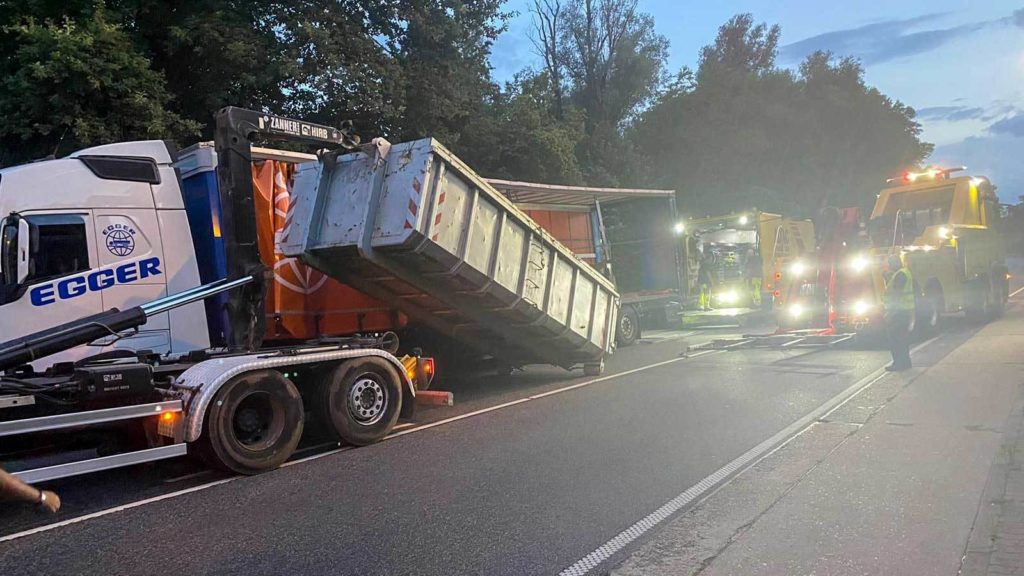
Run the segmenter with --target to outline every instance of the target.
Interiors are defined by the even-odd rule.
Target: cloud
[[[1024,7],[1015,11],[1012,16],[1013,22],[1016,26],[1024,28]]]
[[[531,23],[530,18],[517,18],[510,23],[508,31],[498,37],[493,46],[489,60],[493,70],[494,77],[499,83],[511,80],[514,74],[536,62],[536,57],[533,51],[533,45],[529,35]]]
[[[1009,16],[993,20],[963,24],[951,27],[912,31],[916,27],[945,17],[948,13],[934,13],[901,20],[888,20],[850,29],[828,32],[789,44],[781,47],[779,52],[780,60],[787,63],[796,63],[817,50],[826,50],[842,56],[853,56],[859,58],[865,65],[876,64],[930,51],[955,40],[989,26],[1004,23],[1011,20],[1017,24],[1024,26],[1024,8]]]
[[[990,107],[986,109],[985,114],[980,118],[985,122],[997,119],[1001,119],[1015,115],[1020,112],[1015,103],[1011,103],[1001,100],[995,100]]]
[[[1019,113],[1015,115],[1005,118],[994,123],[988,128],[989,132],[996,134],[1005,134],[1020,137],[1024,137],[1024,113]]]
[[[1024,190],[1024,173],[1019,170],[1019,160],[1024,151],[1024,138],[1001,133],[971,137],[959,142],[937,147],[927,162],[938,165],[967,165],[969,174],[989,176],[997,187],[997,191],[1003,202],[1017,203],[1019,194]]]
[[[984,118],[986,113],[984,109],[979,107],[970,107],[959,105],[954,106],[939,106],[924,108],[917,110],[917,119],[925,121],[949,121],[951,122]]]

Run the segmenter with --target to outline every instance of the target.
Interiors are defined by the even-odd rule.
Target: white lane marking
[[[681,357],[593,379],[547,392],[531,396],[434,422],[397,431],[384,438],[386,440],[498,410],[545,397],[654,368],[704,355],[704,352],[685,357]],[[0,537],[1,543],[63,527],[69,525],[101,517],[148,504],[196,492],[247,477],[239,475],[222,479],[209,483],[126,504],[28,530]],[[286,462],[281,468],[318,459],[354,449],[350,446],[344,446],[333,450]],[[717,351],[705,351],[709,353]]]
[[[596,378],[572,385],[526,397],[495,406],[425,424],[411,429],[390,434],[387,439],[393,438],[442,425],[486,413],[491,412],[511,406],[559,394],[617,378],[697,357],[705,354],[696,354],[686,357],[679,357],[614,374]]]
[[[819,420],[823,420],[847,403],[855,398],[861,393],[866,390],[885,374],[881,374],[879,377],[866,384],[854,393],[827,412],[820,416]],[[916,353],[937,340],[940,336],[934,336],[915,346],[910,350],[911,354]]]
[[[348,451],[354,449],[356,446],[342,446],[331,450],[288,461],[281,465],[280,468],[285,468],[297,464],[319,459],[326,456]],[[239,476],[236,478],[242,478],[245,476]]]
[[[883,366],[875,370],[798,420],[719,469],[611,539],[572,565],[561,571],[559,576],[584,576],[607,560],[617,552],[691,503],[719,489],[808,429],[822,418],[883,378],[886,373]],[[916,346],[914,352],[935,341],[937,336]]]
[[[690,337],[696,334],[696,331],[685,331],[687,332],[665,331],[649,332],[642,336],[639,341],[648,344],[658,344],[666,342],[670,342]]]
[[[93,519],[168,499],[203,490],[233,481],[240,477],[229,477],[217,481],[170,493],[118,506],[114,508],[104,510],[35,528],[25,531],[0,537],[0,543],[5,542]]]
[[[1024,291],[1024,286],[1020,287],[1022,288],[1019,288],[1013,292],[1008,295],[1008,299],[1012,298],[1023,291]]]
[[[193,473],[187,474],[180,476],[162,480],[162,483],[168,484],[175,483],[211,474],[213,471],[209,469],[205,469]]]

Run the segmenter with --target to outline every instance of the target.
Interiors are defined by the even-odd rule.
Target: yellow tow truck
[[[916,330],[928,334],[937,328],[942,314],[962,311],[972,318],[986,320],[1001,315],[1008,299],[1009,276],[1005,261],[1005,246],[1000,230],[1000,208],[994,187],[987,178],[978,176],[950,176],[966,168],[943,169],[934,168],[919,172],[910,172],[888,182],[890,186],[880,192],[867,226],[872,245],[866,251],[851,255],[839,279],[839,297],[836,305],[844,322],[857,328],[881,325],[882,304],[885,282],[885,261],[889,255],[900,255],[912,273],[917,297]]]

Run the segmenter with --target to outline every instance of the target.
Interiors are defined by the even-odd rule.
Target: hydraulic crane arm
[[[255,277],[256,281],[231,294],[226,305],[230,327],[229,346],[236,349],[253,350],[260,346],[264,329],[264,301],[266,268],[259,255],[251,166],[252,162],[251,143],[255,135],[270,139],[295,141],[349,149],[355,149],[359,143],[348,122],[339,129],[237,107],[225,107],[216,115],[215,147],[218,157],[217,174],[222,206],[221,229],[223,234],[228,265],[228,278]]]
[[[254,278],[250,276],[232,280],[224,279],[168,296],[125,310],[113,309],[76,320],[0,344],[0,372],[31,362],[43,357],[86,344],[95,340],[141,326],[152,316],[208,297],[216,294],[252,283]]]

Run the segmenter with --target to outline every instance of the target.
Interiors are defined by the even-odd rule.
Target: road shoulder
[[[638,548],[611,572],[615,575],[925,573],[956,573],[961,567],[976,520],[994,525],[1003,517],[1012,527],[1003,539],[992,538],[993,546],[976,548],[1006,565],[1013,559],[1006,553],[997,553],[997,542],[1024,550],[1024,474],[1008,479],[997,511],[986,515],[978,510],[1003,444],[1003,431],[1016,434],[1010,414],[1019,399],[1021,369],[1015,352],[1024,346],[1024,320],[1019,313],[987,326],[935,364],[907,374],[889,375],[691,509],[678,516]],[[1006,504],[1006,493],[1020,498],[1012,505]]]
[[[1001,446],[990,471],[988,484],[980,503],[973,530],[969,540],[961,572],[962,576],[999,576],[1024,573],[1024,395],[1020,395],[1017,400],[1005,427]]]

